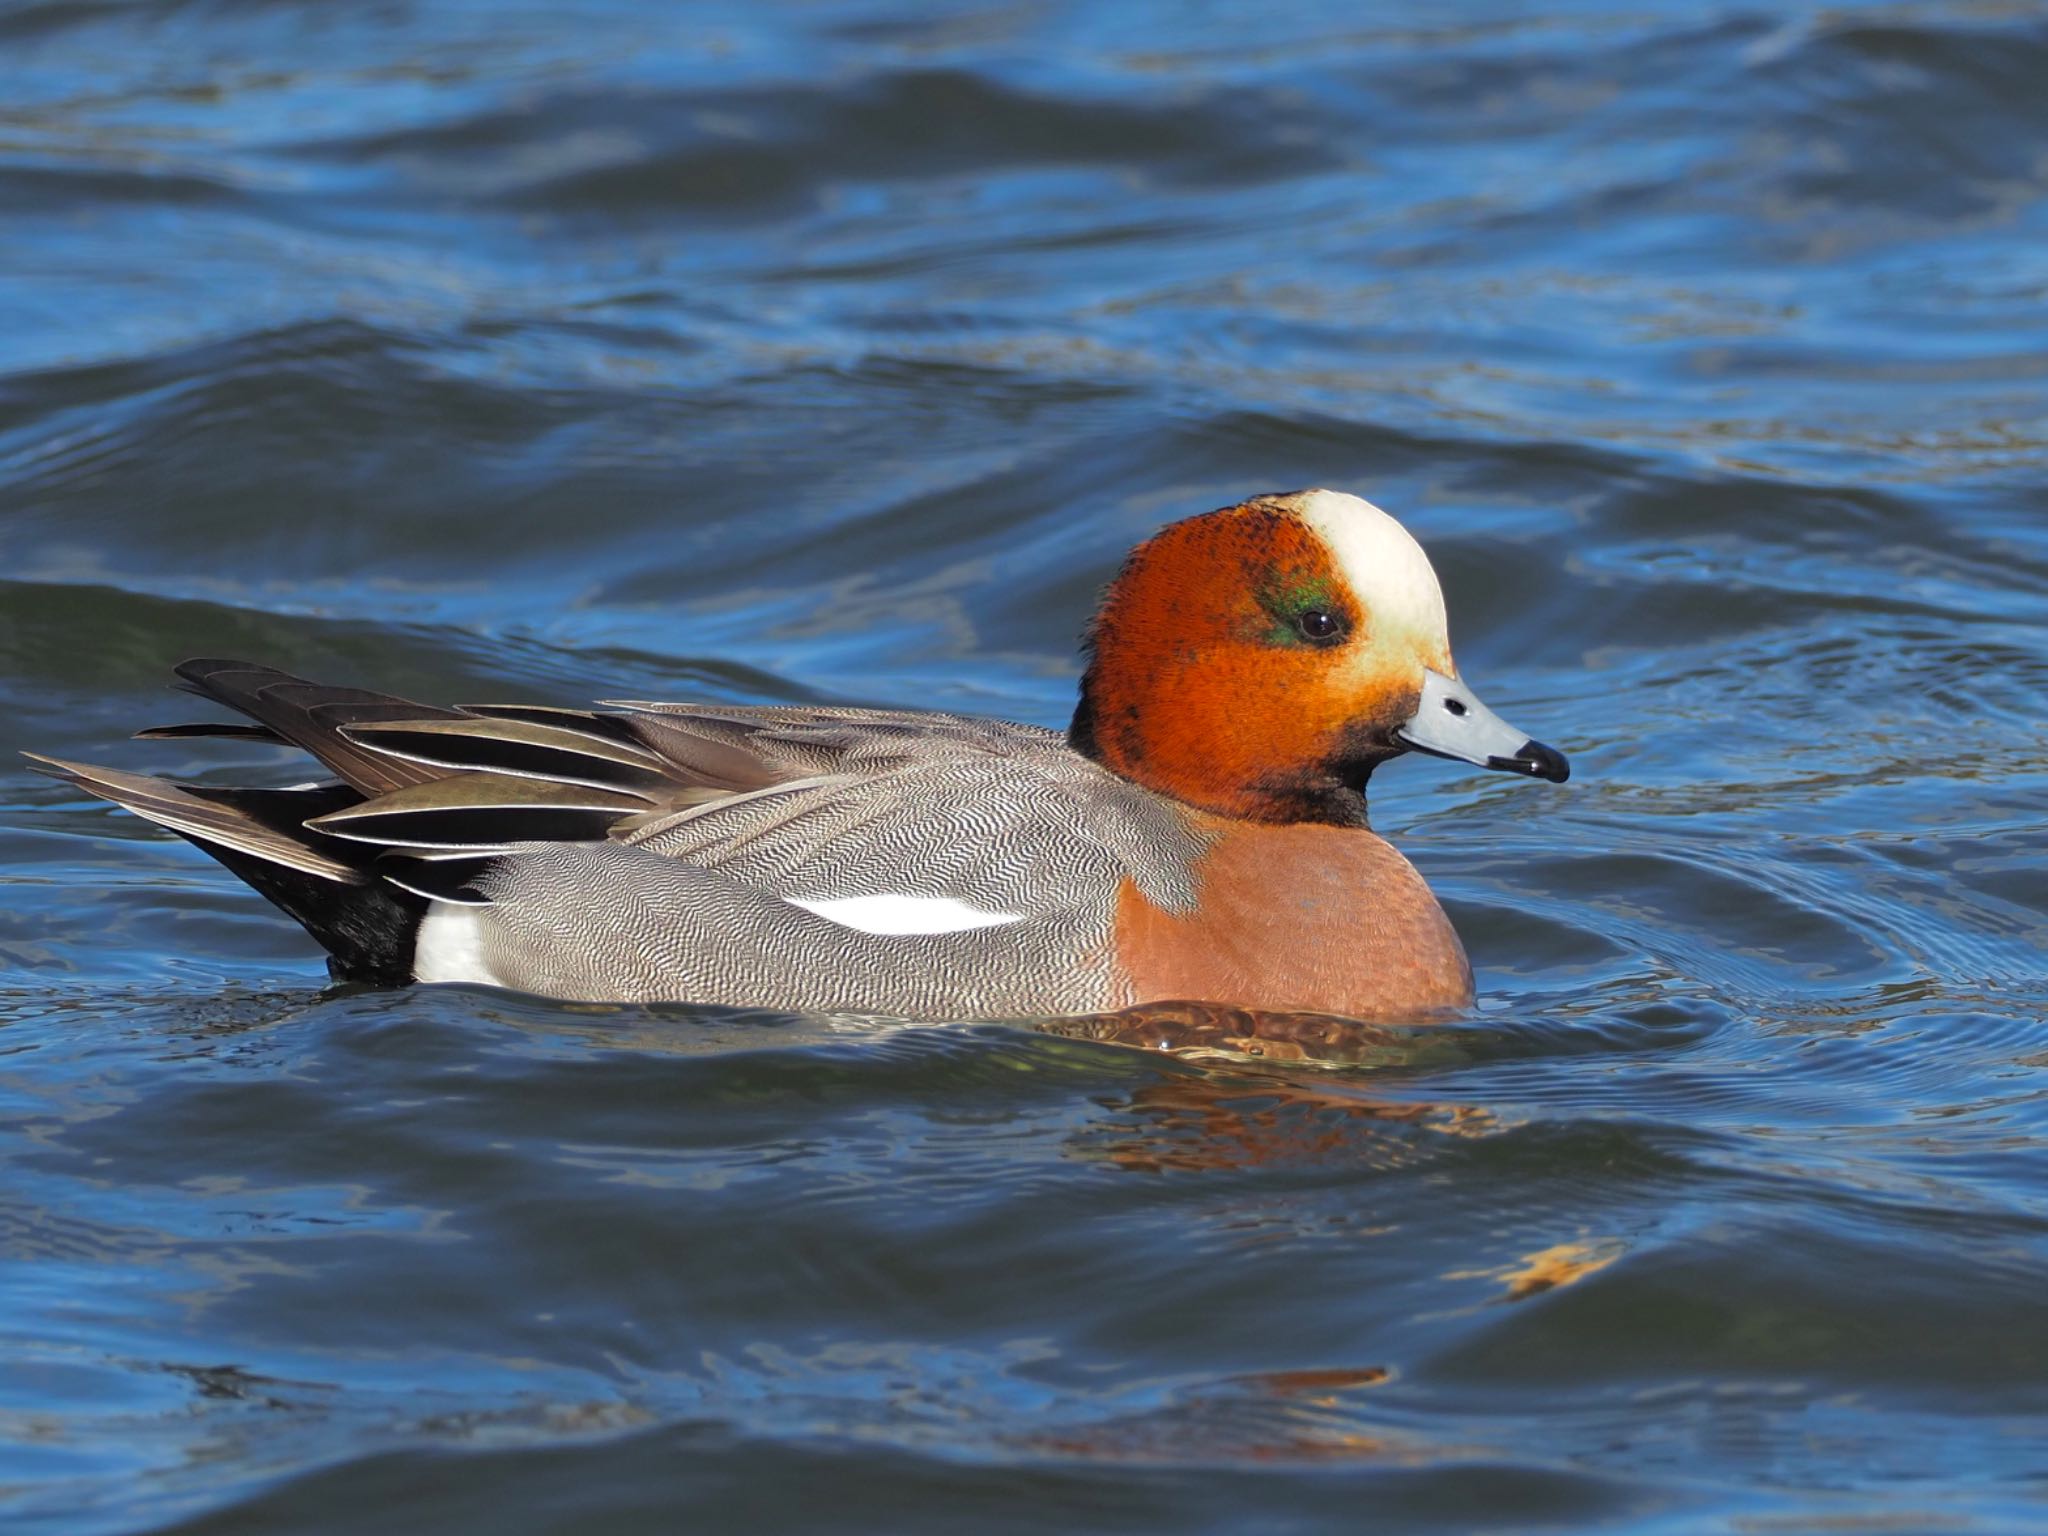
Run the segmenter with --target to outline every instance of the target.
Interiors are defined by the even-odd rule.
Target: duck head
[[[1502,721],[1460,680],[1450,652],[1442,592],[1425,552],[1394,518],[1356,496],[1319,489],[1261,497],[1170,525],[1135,549],[1110,587],[1087,636],[1089,660],[1070,737],[1076,748],[1129,780],[1216,814],[1257,821],[1363,823],[1365,782],[1376,764],[1410,749],[1562,783],[1570,772],[1564,756]]]

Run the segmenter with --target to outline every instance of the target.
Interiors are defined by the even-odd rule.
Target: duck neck
[[[1277,825],[1309,823],[1355,828],[1368,828],[1366,787],[1374,762],[1309,765],[1251,776],[1221,774],[1223,753],[1151,754],[1141,750],[1144,734],[1132,729],[1105,730],[1091,689],[1086,680],[1067,734],[1072,749],[1117,776],[1203,812],[1240,821]]]

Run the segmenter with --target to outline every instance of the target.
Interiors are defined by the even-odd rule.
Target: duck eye
[[[1302,636],[1313,642],[1326,642],[1341,636],[1345,628],[1343,620],[1326,610],[1311,608],[1300,613],[1295,620],[1296,627]]]

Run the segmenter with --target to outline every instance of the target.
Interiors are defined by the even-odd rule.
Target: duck
[[[188,838],[307,930],[339,979],[385,985],[461,983],[589,1003],[699,1003],[926,1021],[1073,1017],[1177,1000],[1372,1020],[1436,1018],[1474,1003],[1472,968],[1447,915],[1415,867],[1368,823],[1366,789],[1377,766],[1411,751],[1562,784],[1568,760],[1487,709],[1453,664],[1442,588],[1423,548],[1395,518],[1357,495],[1313,489],[1257,496],[1165,525],[1128,554],[1085,632],[1078,704],[1066,731],[957,714],[891,709],[602,700],[587,708],[427,705],[232,659],[190,659],[174,668],[185,689],[244,718],[139,731],[141,739],[229,737],[303,749],[327,776],[287,789],[186,783],[31,754],[39,769]]]

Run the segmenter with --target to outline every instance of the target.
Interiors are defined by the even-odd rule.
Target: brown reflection
[[[1051,1034],[1162,1050],[1202,1064],[1197,1070],[1166,1071],[1106,1104],[1113,1118],[1089,1127],[1072,1144],[1078,1153],[1144,1172],[1234,1169],[1267,1165],[1341,1163],[1367,1167],[1400,1167],[1431,1155],[1426,1134],[1471,1137],[1490,1136],[1503,1127],[1497,1114],[1481,1106],[1384,1096],[1363,1073],[1329,1071],[1333,1066],[1405,1066],[1462,1059],[1455,1047],[1433,1032],[1312,1014],[1276,1014],[1203,1003],[1172,1003],[1083,1018],[1049,1020],[1034,1026]]]
[[[1330,1014],[1264,1011],[1199,1001],[1169,1001],[1141,1005],[1115,1012],[1039,1021],[1032,1026],[1043,1033],[1197,1056],[1208,1055],[1353,1066],[1411,1065],[1430,1058],[1455,1059],[1456,1051],[1428,1030],[1409,1025],[1374,1023]]]
[[[1358,1368],[1325,1368],[1257,1373],[1237,1379],[1243,1384],[1281,1396],[1302,1397],[1319,1405],[1335,1406],[1340,1392],[1360,1387],[1380,1385],[1392,1378],[1391,1369],[1381,1366]]]
[[[1431,1155],[1415,1132],[1478,1138],[1496,1133],[1503,1124],[1494,1112],[1479,1106],[1377,1098],[1354,1086],[1247,1071],[1227,1075],[1176,1075],[1143,1085],[1109,1107],[1123,1115],[1082,1135],[1075,1149],[1133,1171],[1208,1170],[1337,1162],[1385,1168],[1407,1165]]]
[[[1153,1411],[1123,1415],[1030,1438],[1031,1449],[1082,1458],[1179,1465],[1200,1465],[1347,1460],[1422,1465],[1485,1455],[1479,1446],[1439,1442],[1373,1422],[1359,1394],[1392,1378],[1386,1366],[1281,1371],[1226,1378],[1183,1394]]]

